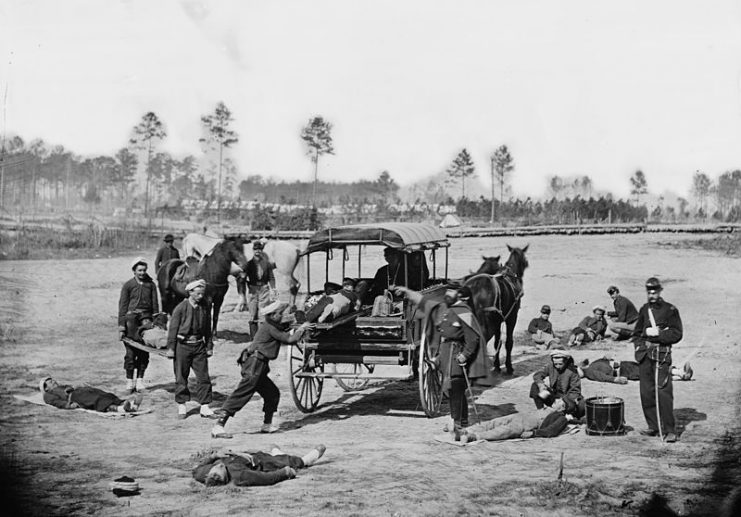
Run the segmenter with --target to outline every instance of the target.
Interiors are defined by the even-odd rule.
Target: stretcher
[[[159,355],[163,357],[167,357],[166,354],[167,348],[157,348],[147,345],[142,342],[137,341],[125,336],[120,340],[125,344],[143,351]]]

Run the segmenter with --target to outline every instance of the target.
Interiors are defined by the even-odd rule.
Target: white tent
[[[454,214],[449,213],[443,218],[439,225],[440,228],[458,227],[462,225],[462,220]]]

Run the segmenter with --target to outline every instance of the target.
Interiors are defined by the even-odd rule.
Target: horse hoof
[[[499,374],[501,373],[501,369],[498,367],[492,367],[491,370],[491,372],[495,374]]]
[[[513,376],[514,374],[514,370],[510,368],[506,370],[506,375],[509,376]]]

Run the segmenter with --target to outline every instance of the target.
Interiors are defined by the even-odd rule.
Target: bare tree
[[[150,195],[151,173],[150,164],[154,146],[158,141],[162,141],[167,135],[164,125],[159,119],[156,114],[152,112],[148,112],[143,117],[141,122],[133,128],[133,134],[129,142],[133,147],[147,150],[147,157],[146,172],[147,174],[145,196],[145,215],[148,221],[148,226],[151,230]]]
[[[465,198],[465,178],[474,176],[475,172],[475,167],[471,157],[467,150],[464,147],[458,154],[446,171],[452,180],[460,179],[462,191],[462,198]]]
[[[330,122],[326,121],[320,116],[315,116],[309,120],[308,124],[302,130],[301,137],[307,146],[307,151],[314,165],[314,176],[312,198],[312,207],[316,209],[316,193],[318,177],[318,164],[320,156],[327,154],[334,154],[333,143],[331,135],[332,125]]]
[[[220,223],[222,190],[223,150],[238,142],[238,137],[237,133],[229,128],[234,119],[232,117],[230,112],[223,102],[219,102],[216,106],[214,113],[209,115],[203,116],[201,119],[206,136],[198,140],[209,148],[218,149],[219,154],[218,163],[217,209],[217,222]]]
[[[502,145],[495,151],[491,157],[492,168],[491,172],[492,176],[492,194],[491,217],[491,222],[493,223],[495,214],[494,211],[494,199],[495,195],[494,191],[495,177],[498,182],[500,187],[500,204],[503,203],[504,191],[504,187],[507,174],[514,170],[514,164],[513,159],[506,145]]]

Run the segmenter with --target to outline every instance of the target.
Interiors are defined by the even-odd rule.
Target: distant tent
[[[458,227],[462,225],[462,220],[454,214],[447,214],[442,220],[439,225],[440,228]]]

